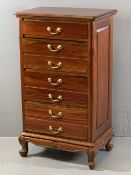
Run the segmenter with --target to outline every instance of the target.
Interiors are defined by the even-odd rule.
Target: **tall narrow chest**
[[[20,52],[21,74],[22,103],[23,111],[23,131],[19,137],[19,141],[22,147],[20,151],[21,156],[27,156],[28,150],[28,142],[38,145],[72,151],[85,151],[88,155],[88,162],[90,169],[94,169],[94,158],[98,150],[104,146],[107,151],[109,151],[113,148],[110,142],[113,135],[111,111],[112,81],[112,51],[113,15],[116,14],[116,10],[98,9],[93,9],[40,7],[16,13],[16,16],[19,17],[20,31]]]

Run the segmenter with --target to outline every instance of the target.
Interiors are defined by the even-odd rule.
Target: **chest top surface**
[[[16,13],[16,16],[20,18],[25,17],[31,17],[29,16],[36,17],[44,17],[42,16],[49,17],[55,17],[72,18],[80,18],[85,19],[96,20],[101,18],[106,17],[113,15],[117,13],[117,10],[113,9],[101,9],[85,8],[75,8],[59,7],[39,7],[35,8],[19,12]]]

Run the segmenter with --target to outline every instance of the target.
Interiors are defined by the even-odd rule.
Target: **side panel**
[[[108,85],[109,87],[108,78],[108,71],[109,49],[109,26],[108,26],[100,29],[96,30],[97,34],[97,72],[98,70],[97,79],[98,80],[97,83],[98,92],[97,95],[97,114],[96,127],[98,128],[102,126],[108,119]]]
[[[111,114],[111,110],[112,82],[112,17],[109,17],[111,18],[101,20],[99,21],[93,22],[93,42],[92,44],[93,48],[92,69],[92,141],[94,142],[98,138],[106,131],[111,127],[111,118],[112,118]]]

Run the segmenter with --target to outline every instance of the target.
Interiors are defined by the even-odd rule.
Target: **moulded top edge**
[[[53,17],[54,18],[71,18],[85,20],[96,20],[105,17],[111,16],[116,14],[117,12],[117,10],[113,9],[102,9],[84,8],[76,8],[58,7],[38,7],[36,8],[35,8],[19,12],[18,11],[15,15],[20,18],[32,17],[47,18]]]

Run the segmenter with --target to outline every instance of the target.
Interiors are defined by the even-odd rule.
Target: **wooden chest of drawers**
[[[20,44],[22,95],[23,117],[23,131],[19,137],[19,141],[22,147],[20,151],[21,156],[27,156],[28,150],[28,142],[38,145],[61,149],[72,151],[85,151],[88,155],[88,161],[90,169],[94,169],[94,158],[98,150],[104,146],[107,151],[111,150],[112,146],[110,142],[113,135],[113,131],[111,121],[111,107],[112,71],[112,27],[113,15],[117,12],[116,10],[84,9],[60,8],[55,8],[42,7],[16,13],[16,16],[19,17],[20,23]]]

